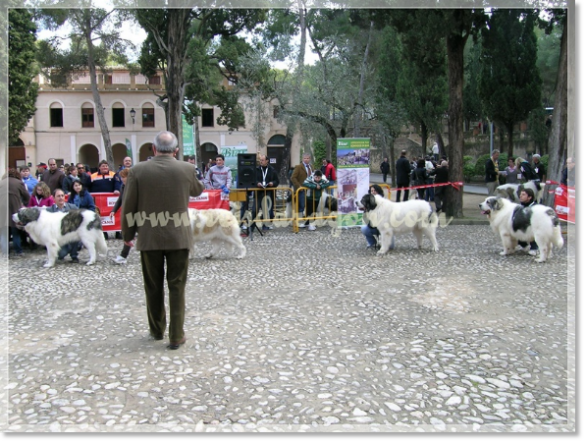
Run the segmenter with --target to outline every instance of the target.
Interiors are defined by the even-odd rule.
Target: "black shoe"
[[[79,259],[77,258],[72,258],[71,261],[71,263],[79,263]]]
[[[115,238],[118,239],[122,239],[122,237],[121,232],[118,232],[118,230],[115,234]]]
[[[149,333],[149,340],[158,341],[163,340],[163,335],[153,334],[154,333]]]
[[[186,337],[184,337],[179,341],[174,343],[172,342],[166,347],[171,350],[176,350],[182,345],[186,342]]]

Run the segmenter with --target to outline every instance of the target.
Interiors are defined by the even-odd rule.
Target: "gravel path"
[[[121,240],[109,240],[109,256],[91,267],[66,261],[49,270],[42,268],[45,252],[30,252],[9,261],[9,355],[8,390],[4,394],[8,409],[7,431],[192,431],[429,432],[575,432],[575,252],[572,240],[544,266],[523,253],[501,258],[498,240],[487,225],[462,226],[452,225],[437,230],[440,252],[432,253],[427,238],[420,252],[412,236],[397,237],[397,248],[381,258],[369,249],[357,228],[334,233],[326,227],[296,234],[281,228],[246,241],[247,258],[203,260],[203,249],[190,263],[186,317],[187,343],[175,352],[165,349],[168,339],[149,342],[139,254],[132,250],[127,266],[114,265],[111,260],[121,250]],[[87,261],[87,251],[81,250],[81,263]]]

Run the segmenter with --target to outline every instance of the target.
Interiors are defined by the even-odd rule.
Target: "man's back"
[[[132,241],[136,232],[140,233],[137,243],[137,250],[164,250],[189,249],[191,242],[191,230],[187,210],[190,196],[198,196],[203,190],[205,186],[197,179],[195,168],[188,163],[177,161],[174,157],[164,156],[155,156],[150,161],[140,163],[130,168],[122,205],[123,211],[122,222],[125,241]]]

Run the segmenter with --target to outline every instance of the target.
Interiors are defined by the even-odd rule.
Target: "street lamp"
[[[132,119],[133,125],[135,122],[135,120],[136,112],[133,107],[130,111],[130,115]]]

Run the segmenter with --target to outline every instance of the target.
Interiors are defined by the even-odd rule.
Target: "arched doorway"
[[[8,162],[9,167],[15,168],[22,167],[26,165],[26,150],[23,142],[20,137],[14,145],[10,146],[9,153],[9,164]]]
[[[92,173],[97,171],[97,166],[99,162],[99,151],[97,147],[91,144],[86,144],[81,146],[78,153],[78,162],[89,166],[90,170]]]
[[[139,149],[138,155],[139,159],[139,163],[141,161],[147,161],[150,156],[151,158],[154,154],[152,148],[152,143],[144,143]]]
[[[210,158],[214,161],[216,157],[219,152],[217,146],[212,143],[207,142],[200,146],[200,154],[199,158],[203,165],[207,165]]]
[[[120,168],[123,162],[123,160],[127,155],[127,148],[125,144],[121,143],[117,143],[112,146],[115,168],[116,171]]]
[[[289,159],[284,159],[284,149],[286,138],[284,135],[276,134],[269,139],[267,146],[267,156],[269,159],[269,164],[280,174],[281,169],[284,161],[289,165]]]

